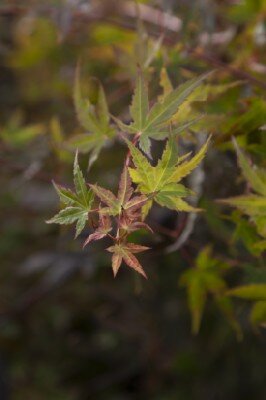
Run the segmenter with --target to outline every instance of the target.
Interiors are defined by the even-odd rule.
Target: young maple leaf
[[[197,154],[189,160],[185,160],[189,155],[189,154],[179,158],[177,154],[177,147],[172,136],[167,142],[167,143],[161,159],[159,161],[155,167],[150,164],[148,160],[137,147],[127,140],[126,141],[130,150],[135,168],[129,168],[129,172],[133,182],[138,185],[138,190],[144,194],[154,194],[153,199],[155,201],[160,205],[174,210],[190,212],[191,211],[200,211],[187,204],[182,198],[191,194],[191,191],[181,184],[178,183],[181,179],[188,175],[194,169],[195,169],[205,156],[207,150],[209,138]],[[153,200],[150,200],[147,209],[151,206]]]
[[[123,171],[120,178],[118,193],[117,197],[110,191],[101,187],[97,185],[89,185],[99,199],[108,207],[101,208],[101,212],[113,216],[121,215],[122,212],[127,214],[129,216],[133,215],[148,201],[148,197],[143,194],[135,196],[132,195],[134,191],[127,167],[124,167]]]
[[[132,100],[130,111],[131,117],[133,121],[130,125],[126,125],[117,119],[114,118],[121,130],[134,134],[139,134],[140,137],[139,142],[141,149],[148,155],[150,155],[150,138],[161,140],[166,138],[169,134],[167,127],[169,122],[180,106],[186,101],[188,97],[194,90],[200,86],[210,73],[207,73],[192,79],[182,84],[175,89],[170,91],[159,101],[153,105],[149,110],[148,90],[142,73],[139,71],[137,79],[135,91]],[[195,122],[193,121],[188,121],[182,125],[182,130],[180,126],[172,133],[179,133]]]
[[[121,265],[123,260],[128,266],[132,268],[147,279],[147,276],[141,265],[133,253],[138,253],[149,249],[148,247],[139,245],[132,243],[120,243],[112,246],[106,249],[109,252],[113,253],[112,260],[112,266],[113,272],[115,277]]]
[[[128,232],[129,233],[136,231],[140,229],[144,229],[149,231],[153,234],[153,231],[149,225],[141,220],[142,218],[142,212],[140,211],[138,212],[129,216],[125,213],[122,214],[119,220],[119,227],[120,229]]]
[[[64,224],[71,224],[76,222],[76,231],[75,238],[79,235],[84,228],[88,218],[88,214],[91,209],[91,207],[94,197],[93,191],[87,189],[86,183],[81,170],[78,164],[78,155],[77,152],[75,157],[73,174],[74,176],[75,193],[69,189],[67,189],[54,183],[54,186],[58,194],[61,201],[66,207],[64,208],[50,220],[46,221],[49,225],[51,223]]]
[[[95,232],[89,235],[87,239],[86,239],[84,243],[83,248],[92,241],[100,240],[101,239],[107,236],[108,234],[112,229],[112,225],[110,217],[107,215],[99,213],[99,225]]]

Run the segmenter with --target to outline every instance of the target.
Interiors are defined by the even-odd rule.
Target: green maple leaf
[[[190,174],[193,169],[195,169],[205,156],[207,150],[209,139],[207,141],[196,155],[189,160],[185,160],[190,154],[185,155],[185,157],[179,158],[177,151],[177,146],[172,136],[167,142],[162,157],[159,161],[156,166],[152,166],[140,150],[127,140],[126,141],[130,150],[132,158],[135,168],[129,168],[129,172],[133,182],[138,185],[138,190],[144,194],[153,194],[153,198],[149,203],[150,207],[154,199],[159,205],[178,211],[198,211],[182,199],[192,192],[183,185],[179,183],[181,179]]]
[[[210,73],[208,73],[192,79],[182,84],[175,89],[171,90],[159,101],[149,108],[148,91],[141,71],[139,71],[137,79],[135,91],[132,100],[132,104],[130,108],[131,117],[133,121],[130,125],[126,125],[116,119],[115,119],[121,130],[123,130],[133,134],[139,134],[140,138],[139,143],[141,148],[146,154],[150,155],[150,138],[161,140],[169,135],[167,127],[171,119],[179,107],[186,101],[189,96],[196,88],[200,86]],[[192,120],[186,122],[173,131],[173,133],[179,133],[196,121]]]
[[[238,208],[251,217],[266,216],[266,196],[264,197],[251,194],[250,195],[246,195],[238,196],[236,197],[223,200],[222,201]]]
[[[147,115],[149,111],[149,106],[148,91],[147,86],[141,71],[139,71],[137,78],[135,91],[132,99],[132,103],[130,107],[130,114],[134,122],[129,127],[135,131],[133,132],[142,132],[145,126],[146,120]]]
[[[211,248],[207,245],[199,254],[196,259],[195,268],[190,268],[181,275],[179,283],[187,289],[188,303],[190,309],[192,320],[192,331],[195,335],[198,333],[200,326],[204,309],[208,294],[212,294],[219,308],[231,324],[239,338],[241,337],[241,331],[237,322],[234,317],[231,301],[224,295],[227,288],[226,283],[222,276],[228,267],[225,263],[213,257],[211,253]]]
[[[88,214],[91,209],[91,207],[94,197],[93,191],[87,189],[86,183],[81,170],[78,164],[78,156],[76,152],[76,154],[73,173],[74,177],[75,192],[54,183],[54,186],[59,196],[61,203],[67,206],[64,208],[57,214],[52,218],[45,222],[49,223],[54,223],[66,225],[76,223],[76,231],[75,238],[79,235],[84,228],[88,218]]]
[[[206,79],[209,73],[200,76],[196,78],[191,79],[186,82],[182,84],[172,91],[171,91],[165,96],[161,102],[156,102],[149,112],[147,116],[144,132],[148,132],[151,134],[154,129],[159,128],[164,124],[168,122],[175,113],[179,107],[197,87],[201,85],[204,79]]]
[[[148,72],[150,65],[155,58],[161,46],[163,39],[163,34],[155,41],[150,39],[147,31],[140,17],[137,21],[137,34],[136,41],[134,47],[134,53],[132,59],[132,63],[136,65],[140,65],[140,66],[148,75]]]
[[[238,146],[236,140],[234,140],[234,142],[236,149],[238,157],[239,164],[241,168],[243,175],[245,178],[249,183],[254,191],[258,194],[262,196],[266,197],[266,170],[260,169],[256,167],[252,167],[249,162],[245,156],[241,151]]]
[[[252,284],[240,286],[230,289],[227,293],[227,295],[243,299],[250,301],[254,301],[250,315],[250,320],[254,327],[256,327],[259,325],[265,325],[266,321],[266,284],[260,283],[262,284]]]
[[[141,265],[133,253],[138,253],[150,249],[147,247],[143,246],[132,243],[119,243],[107,248],[107,251],[113,253],[112,260],[112,267],[114,276],[116,276],[121,264],[123,260],[130,268],[132,268],[147,279],[147,276]]]
[[[68,142],[68,146],[72,149],[77,149],[82,153],[92,152],[89,161],[89,166],[96,160],[102,148],[108,140],[112,139],[115,135],[115,130],[110,125],[110,117],[105,94],[102,86],[95,79],[91,79],[89,83],[94,90],[94,95],[92,99],[88,98],[84,99],[81,92],[79,65],[77,68],[74,89],[74,103],[78,120],[83,129],[85,129],[86,133],[73,136]]]
[[[266,301],[259,301],[255,302],[252,308],[250,316],[250,320],[253,325],[255,328],[259,325],[266,326]]]
[[[178,124],[179,129],[183,128],[182,130],[186,129],[186,125],[188,127],[193,125],[193,129],[197,131],[202,131],[203,128],[205,132],[215,131],[220,124],[216,123],[226,120],[224,116],[220,114],[213,114],[213,113],[206,115],[199,112],[197,108],[200,104],[204,105],[209,98],[215,99],[229,90],[244,83],[244,81],[235,81],[235,82],[216,84],[210,84],[204,82],[189,94],[186,101],[181,104],[176,112],[171,119],[172,125]],[[160,76],[160,85],[163,89],[163,93],[159,97],[160,102],[173,90],[173,86],[167,72],[166,68],[162,68]]]
[[[266,239],[266,170],[258,168],[254,166],[252,167],[246,157],[238,147],[236,141],[234,141],[238,157],[238,161],[242,171],[243,176],[244,176],[253,191],[253,193],[247,195],[243,195],[226,199],[219,200],[219,202],[225,203],[235,207],[239,209],[242,213],[246,214],[255,225],[258,233]],[[263,251],[263,244],[262,249]]]
[[[266,301],[266,284],[250,284],[248,285],[247,285],[236,287],[228,291],[227,294],[231,296],[237,297],[248,300],[261,300]]]
[[[266,249],[266,240],[262,240],[258,233],[258,231],[255,225],[251,224],[249,220],[243,217],[243,213],[239,210],[234,210],[229,218],[235,223],[235,229],[232,238],[234,242],[241,240],[244,244],[248,251],[252,253],[253,255],[257,256]]]
[[[0,138],[5,142],[10,145],[15,146],[21,146],[28,143],[45,132],[44,125],[40,124],[23,125],[23,121],[24,117],[21,111],[17,110],[11,117],[9,121],[6,124],[6,126],[2,127],[0,131]]]
[[[157,56],[163,41],[163,34],[157,39],[155,40],[149,37],[148,33],[142,21],[138,18],[137,22],[136,37],[133,43],[133,48],[128,47],[127,49],[123,49],[119,47],[115,48],[118,63],[123,67],[123,71],[127,74],[130,79],[135,76],[139,65],[147,78],[153,69],[151,65],[154,60]]]
[[[64,147],[65,141],[64,133],[63,131],[59,120],[57,117],[53,117],[50,122],[50,127],[49,131],[50,135],[50,143],[51,149],[61,162],[68,162],[72,160],[72,156],[70,152]]]

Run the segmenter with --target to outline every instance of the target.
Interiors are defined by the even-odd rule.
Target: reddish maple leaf
[[[121,265],[123,260],[128,266],[132,268],[147,279],[147,276],[141,265],[138,260],[133,253],[138,253],[149,249],[148,247],[139,245],[132,243],[120,243],[112,246],[106,249],[109,252],[113,253],[112,260],[112,266],[114,275],[115,277]]]
[[[99,213],[99,223],[98,227],[94,233],[90,234],[83,244],[83,248],[92,241],[100,240],[101,239],[107,236],[107,235],[112,229],[112,223],[110,217],[107,215]]]
[[[125,213],[121,216],[121,217],[119,221],[119,228],[124,230],[128,232],[129,233],[136,231],[140,229],[145,229],[153,233],[153,231],[148,224],[145,223],[138,219],[142,217],[140,216],[142,215],[136,214],[129,216]]]
[[[100,212],[108,214],[114,216],[121,215],[124,211],[129,215],[134,215],[137,211],[141,212],[141,207],[148,201],[148,197],[145,195],[138,195],[132,197],[134,190],[132,186],[132,182],[128,172],[127,167],[124,167],[123,171],[120,178],[118,193],[117,197],[110,191],[97,185],[89,185],[99,199],[108,207],[101,208]]]

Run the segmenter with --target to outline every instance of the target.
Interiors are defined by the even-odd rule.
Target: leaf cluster
[[[56,190],[64,207],[58,214],[48,221],[48,223],[69,224],[76,223],[76,238],[89,222],[93,225],[94,230],[85,241],[84,246],[107,237],[113,244],[106,249],[112,254],[112,268],[115,276],[120,268],[122,261],[145,277],[145,273],[135,254],[148,249],[147,247],[130,241],[130,234],[141,229],[152,231],[145,221],[148,212],[154,201],[161,206],[176,211],[192,212],[200,210],[188,204],[184,198],[192,194],[191,190],[179,182],[188,175],[196,168],[206,155],[209,139],[192,158],[189,153],[179,157],[176,134],[190,125],[186,123],[169,134],[170,119],[191,93],[201,84],[208,74],[193,79],[181,85],[176,89],[172,89],[163,100],[156,103],[150,108],[146,83],[142,72],[139,71],[130,111],[133,121],[129,126],[116,119],[120,129],[125,128],[129,134],[135,133],[134,139],[124,138],[129,150],[119,182],[119,186],[117,195],[97,184],[86,184],[83,174],[78,164],[77,153],[74,164],[74,178],[75,192],[54,184]],[[106,139],[114,136],[114,129],[109,126],[110,118],[104,92],[101,86],[97,86],[96,98],[94,102],[83,99],[80,86],[79,69],[77,72],[74,93],[75,105],[78,118],[82,127],[91,133],[74,138],[72,144],[84,152],[91,150],[90,165]],[[150,140],[161,138],[167,138],[162,156],[154,167],[149,161],[150,151]],[[97,214],[97,224],[94,223],[93,214]],[[53,127],[58,131],[58,125]],[[139,147],[144,150],[143,154]]]

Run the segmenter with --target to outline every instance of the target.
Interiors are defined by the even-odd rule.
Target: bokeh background
[[[266,148],[265,132],[258,129],[266,123],[265,89],[266,85],[266,9],[264,0],[185,0],[143,1],[137,10],[132,1],[90,0],[5,1],[0,0],[0,218],[0,400],[78,400],[95,399],[118,400],[148,399],[163,400],[247,400],[264,400],[266,396],[266,343],[265,328],[254,331],[248,321],[249,306],[244,302],[235,302],[235,313],[243,332],[242,341],[209,298],[198,336],[191,335],[191,325],[185,290],[178,283],[181,272],[194,265],[198,252],[207,245],[211,245],[216,256],[224,258],[232,267],[227,284],[242,282],[266,282],[263,256],[257,258],[248,249],[254,235],[237,214],[229,221],[230,213],[213,201],[243,192],[244,183],[240,178],[230,138],[235,135],[244,149],[252,154],[258,164],[265,160]],[[214,115],[208,121],[208,130],[215,134],[213,144],[204,165],[205,176],[201,184],[199,204],[207,210],[194,223],[193,232],[178,251],[165,252],[177,239],[186,222],[186,215],[174,215],[163,209],[154,209],[149,220],[155,235],[140,233],[142,241],[154,249],[140,258],[150,279],[146,282],[124,267],[114,281],[109,256],[103,251],[107,243],[98,242],[82,251],[82,243],[89,231],[89,227],[80,238],[74,241],[72,228],[44,224],[58,209],[58,200],[50,180],[72,186],[73,151],[65,144],[76,134],[83,133],[75,115],[72,96],[75,71],[78,59],[81,63],[83,83],[91,76],[97,77],[104,85],[111,113],[127,120],[137,63],[146,65],[152,75],[151,94],[159,93],[159,73],[162,65],[166,66],[174,84],[205,71],[216,69],[214,82],[238,83],[227,90],[218,89],[210,96],[205,110]],[[119,138],[107,143],[86,178],[115,190],[126,150]],[[79,160],[85,173],[87,168],[88,154],[82,154]],[[138,20],[143,21],[145,31],[140,29]]]

